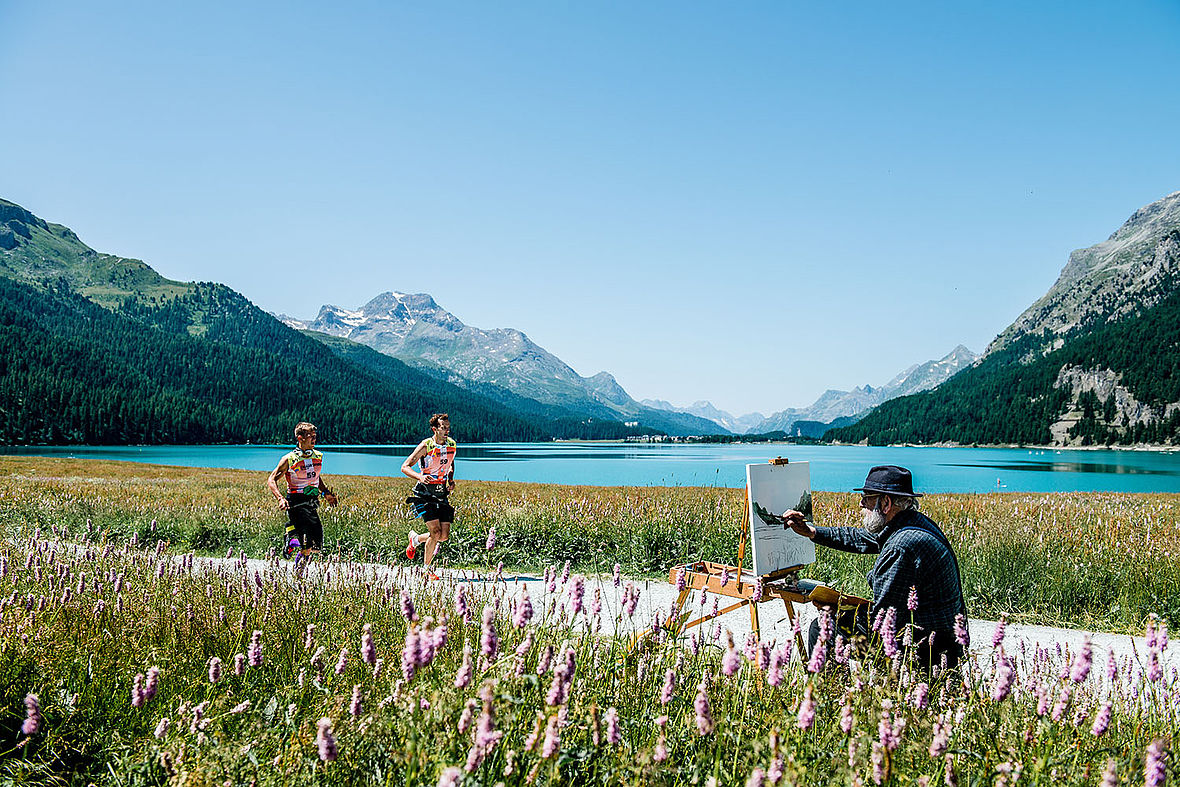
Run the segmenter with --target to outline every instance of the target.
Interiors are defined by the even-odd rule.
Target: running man
[[[288,512],[285,554],[289,558],[296,554],[296,560],[308,557],[312,551],[322,548],[323,532],[317,509],[321,494],[331,507],[336,505],[337,497],[321,477],[322,454],[314,449],[317,436],[316,426],[307,422],[301,422],[294,427],[297,448],[284,456],[267,479],[267,488],[279,502],[279,509]],[[278,485],[279,479],[285,479],[287,494],[283,495]]]
[[[413,503],[415,514],[424,521],[427,532],[419,534],[413,530],[409,530],[406,557],[413,561],[418,545],[425,544],[424,565],[432,578],[437,578],[430,568],[439,543],[448,540],[450,527],[454,519],[454,510],[448,501],[449,492],[455,488],[454,460],[458,445],[449,436],[450,427],[449,416],[443,412],[431,416],[429,422],[433,436],[422,441],[400,467],[403,474],[417,481],[407,502]]]

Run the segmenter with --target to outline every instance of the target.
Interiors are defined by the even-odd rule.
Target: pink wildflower
[[[662,706],[669,703],[675,694],[677,679],[676,669],[670,668],[666,671],[665,680],[661,692],[660,701]]]
[[[234,656],[234,671],[235,675],[240,676],[244,675],[246,660],[246,655],[239,653]]]
[[[916,586],[911,586],[907,599],[907,610],[911,612],[915,611],[918,606],[918,597],[916,589]]]
[[[1112,702],[1108,700],[1103,703],[1095,717],[1091,730],[1091,734],[1096,737],[1103,735],[1107,730],[1111,721],[1112,715]]]
[[[131,691],[131,703],[132,707],[137,708],[143,707],[145,701],[144,697],[143,686],[144,675],[138,672],[133,679],[133,685]]]
[[[766,775],[762,768],[756,767],[751,772],[745,784],[745,787],[764,787]]]
[[[335,761],[338,755],[336,740],[332,728],[332,722],[330,718],[324,717],[319,720],[317,727],[317,734],[316,738],[319,756],[322,761],[327,762]]]
[[[42,722],[42,717],[38,695],[30,693],[26,695],[24,702],[26,709],[26,716],[22,724],[21,730],[24,735],[28,736],[36,733],[40,730]]]
[[[615,563],[613,568],[612,577],[614,587],[618,588],[621,583],[621,566],[619,563]]]
[[[375,647],[371,632],[371,624],[365,623],[363,627],[360,650],[362,661],[367,664],[372,665],[376,663],[376,656]]]
[[[1004,655],[1002,647],[999,652],[994,677],[992,691],[992,699],[997,702],[1001,702],[1009,696],[1015,677],[1015,671],[1010,660]]]
[[[1070,678],[1076,683],[1081,683],[1085,681],[1089,674],[1092,663],[1092,655],[1091,642],[1089,636],[1086,636],[1080,651],[1074,660],[1070,674]]]
[[[705,673],[698,687],[698,692],[694,701],[694,707],[696,714],[696,723],[699,735],[704,736],[710,734],[714,728],[714,722],[711,712],[711,707],[708,695],[708,674]]]
[[[659,728],[659,735],[652,757],[653,761],[658,763],[667,760],[668,754],[666,743],[666,726],[669,718],[665,715],[661,715],[655,720]]]
[[[622,738],[617,710],[613,707],[609,707],[604,714],[604,719],[606,727],[606,739],[608,744],[615,746],[620,743]]]
[[[454,686],[458,689],[465,689],[470,683],[473,675],[472,654],[470,646],[466,644],[464,645],[462,661],[454,680]]]
[[[157,692],[160,669],[153,665],[147,672],[144,688],[144,702],[150,702]]]
[[[1166,741],[1162,739],[1157,739],[1150,744],[1147,750],[1144,769],[1145,787],[1162,787],[1166,780]]]
[[[797,717],[797,725],[799,729],[806,730],[810,729],[814,722],[815,716],[815,704],[813,700],[813,688],[811,683],[808,683],[805,689],[804,694],[799,707]]]
[[[463,771],[457,767],[451,766],[444,769],[440,775],[437,783],[437,787],[458,787],[462,778]]]
[[[997,623],[993,633],[992,644],[993,649],[999,647],[1005,637],[1006,629],[1006,614],[1002,614],[999,621]]]
[[[252,635],[251,640],[247,653],[249,666],[256,668],[262,666],[262,647],[261,642],[262,632],[259,630],[254,630]]]
[[[403,589],[400,595],[400,602],[402,614],[408,622],[414,622],[418,619],[412,598],[407,590]]]
[[[350,715],[354,718],[360,717],[362,710],[362,694],[360,684],[356,684],[354,687],[351,698],[350,707]]]
[[[335,674],[342,675],[346,667],[348,656],[348,651],[346,647],[342,647],[338,660],[335,666]]]
[[[215,684],[219,682],[222,671],[222,663],[219,657],[213,656],[208,663],[208,676],[210,684]]]
[[[158,739],[164,738],[167,734],[170,725],[170,721],[168,717],[162,717],[154,731],[154,737]]]
[[[495,661],[498,655],[499,645],[495,625],[495,610],[489,605],[484,608],[482,615],[481,646],[481,654],[489,664]]]
[[[496,537],[495,526],[493,525],[489,530],[485,545],[485,550],[490,551],[494,548],[496,541]]]
[[[522,629],[526,627],[532,618],[534,612],[530,597],[526,585],[522,585],[522,590],[520,598],[515,606],[513,618],[513,623],[517,628]]]
[[[954,629],[956,642],[965,648],[969,646],[970,642],[970,636],[966,616],[960,613],[955,618]]]
[[[545,760],[551,757],[559,750],[560,742],[560,733],[557,714],[549,718],[545,733],[545,737],[542,746],[542,756]]]

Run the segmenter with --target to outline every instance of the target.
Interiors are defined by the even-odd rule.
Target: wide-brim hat
[[[879,493],[903,497],[919,497],[923,494],[913,492],[912,477],[910,471],[905,468],[897,466],[875,466],[869,472],[863,487],[853,490],[858,492]]]

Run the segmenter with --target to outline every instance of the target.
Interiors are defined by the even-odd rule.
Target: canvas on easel
[[[809,523],[813,522],[809,462],[747,464],[747,486],[753,570],[755,576],[773,575],[785,569],[795,568],[815,562],[815,547],[813,541],[785,527],[780,517],[786,510],[799,510]]]

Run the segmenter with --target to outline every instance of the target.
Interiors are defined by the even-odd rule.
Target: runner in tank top
[[[279,509],[288,512],[285,553],[288,558],[295,556],[297,562],[322,546],[323,532],[317,509],[321,495],[331,507],[336,505],[337,497],[326,485],[321,475],[322,454],[314,449],[317,436],[316,426],[306,421],[295,426],[297,448],[284,456],[267,479],[267,488],[279,502]],[[285,481],[287,491],[286,496],[280,491],[279,480]]]
[[[402,465],[401,472],[417,482],[407,502],[413,504],[415,514],[424,521],[427,532],[422,534],[409,530],[406,557],[414,560],[418,546],[424,544],[424,564],[431,578],[438,578],[430,568],[439,543],[448,540],[450,527],[454,519],[454,510],[448,500],[449,492],[455,488],[454,473],[454,461],[457,445],[449,436],[450,426],[449,417],[446,413],[433,414],[429,422],[434,436],[422,441]]]

